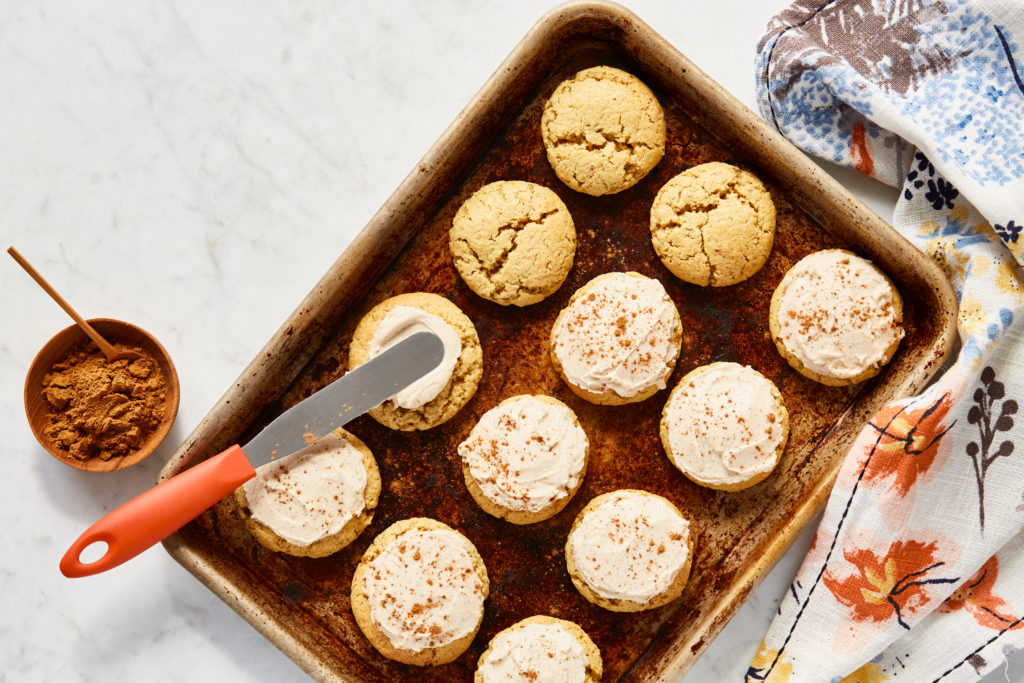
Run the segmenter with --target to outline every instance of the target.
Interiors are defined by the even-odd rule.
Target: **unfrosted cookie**
[[[750,277],[760,269],[767,259],[774,241],[776,213],[770,194],[759,180],[749,172],[725,163],[713,162],[693,167],[675,176],[662,187],[652,203],[650,225],[654,249],[667,268],[680,279],[697,285],[721,287],[734,284]]]
[[[558,289],[571,269],[576,247],[576,233],[569,211],[554,192],[543,186],[523,181],[500,181],[485,185],[464,202],[456,214],[449,235],[449,243],[456,268],[464,281],[479,296],[499,304],[523,306],[539,302]]]
[[[421,331],[431,331],[440,336],[445,348],[444,358],[439,367],[369,412],[378,422],[392,429],[407,431],[428,429],[446,421],[456,414],[474,395],[482,374],[482,352],[478,336],[472,321],[453,303],[437,294],[418,292],[395,296],[377,305],[366,314],[355,329],[349,352],[349,368],[354,369],[408,336]]]
[[[669,458],[686,477],[700,485],[723,491],[739,491],[762,481],[773,471],[784,449],[788,436],[788,414],[781,395],[774,383],[752,368],[731,362],[718,362],[696,368],[681,379],[664,406],[660,428],[661,440]]]
[[[579,513],[572,527],[565,548],[567,568],[574,585],[587,600],[606,609],[619,612],[632,612],[655,608],[671,602],[682,593],[688,578],[692,561],[693,541],[689,523],[672,503],[663,497],[645,491],[624,489],[597,496]]]
[[[613,194],[633,186],[649,173],[664,155],[666,131],[663,111],[655,96],[645,84],[629,73],[605,65],[584,70],[558,85],[547,102],[542,116],[541,131],[548,159],[559,179],[573,189],[594,196]]]
[[[274,460],[258,468],[256,476],[234,491],[234,498],[248,529],[257,541],[271,550],[296,556],[325,557],[349,545],[371,523],[381,490],[381,478],[374,458],[369,448],[355,436],[340,428],[300,451]]]
[[[485,413],[458,448],[467,487],[476,502],[488,513],[516,524],[528,524],[548,519],[563,509],[582,484],[587,467],[589,446],[587,437],[573,411],[561,401],[548,396],[521,395],[509,398]]]
[[[682,329],[678,311],[659,281],[634,272],[601,274],[575,292],[554,323],[551,335],[551,359],[556,370],[578,396],[594,403],[616,405],[644,400],[665,387],[681,349]]]
[[[468,648],[480,626],[489,589],[487,571],[475,547],[465,536],[438,521],[427,518],[413,518],[397,522],[378,535],[364,554],[354,573],[351,591],[351,606],[358,626],[374,647],[384,656],[403,663],[422,666],[443,664],[454,660]]]
[[[505,683],[509,681],[596,683],[601,680],[603,671],[601,655],[596,645],[581,627],[570,621],[539,615],[524,619],[496,634],[480,658],[474,679],[475,683]]]
[[[840,386],[858,383],[876,375],[891,359],[904,335],[902,324],[903,303],[893,283],[870,262],[846,250],[830,249],[813,253],[803,258],[788,271],[773,294],[769,314],[770,332],[780,354],[800,373],[825,385]]]

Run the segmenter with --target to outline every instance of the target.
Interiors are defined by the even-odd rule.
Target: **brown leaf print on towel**
[[[801,27],[800,33],[786,39],[782,35],[772,50],[773,72],[786,75],[786,80],[774,88],[773,97],[784,98],[805,72],[846,62],[861,75],[880,86],[884,91],[905,94],[917,85],[928,74],[949,71],[956,60],[967,54],[948,55],[940,48],[920,44],[921,35],[915,28],[947,12],[944,3],[924,4],[923,0],[897,0],[884,5],[870,0],[841,0],[823,4],[802,22],[793,21],[791,28]]]
[[[998,458],[1009,456],[1013,453],[1016,444],[1011,440],[1003,440],[996,449],[992,448],[1000,431],[1008,432],[1014,428],[1014,416],[1018,410],[1018,402],[1013,399],[1005,399],[1005,385],[996,379],[995,372],[991,366],[986,366],[980,375],[983,386],[976,389],[973,396],[975,405],[970,408],[967,418],[968,423],[977,425],[979,432],[979,441],[972,441],[966,444],[966,452],[972,462],[977,485],[979,501],[979,518],[982,531],[985,525],[985,479],[988,469]],[[1000,411],[996,413],[996,403],[1002,401]]]

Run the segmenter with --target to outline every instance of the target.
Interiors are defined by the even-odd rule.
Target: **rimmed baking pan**
[[[344,373],[352,328],[369,308],[389,296],[408,291],[433,291],[455,302],[476,324],[484,350],[484,372],[478,395],[450,422],[423,433],[393,433],[364,416],[348,426],[374,450],[385,484],[374,523],[353,545],[326,559],[295,558],[265,550],[250,537],[229,498],[164,542],[172,556],[310,674],[322,680],[471,680],[477,658],[495,632],[537,612],[575,620],[592,636],[604,656],[606,679],[654,680],[685,673],[824,502],[848,446],[869,417],[887,401],[920,390],[949,354],[955,337],[955,298],[940,269],[629,11],[610,3],[569,3],[547,14],[537,23],[179,449],[160,475],[164,480],[254,433],[284,409]],[[595,406],[580,400],[558,379],[547,356],[547,341],[553,319],[575,289],[601,272],[632,270],[660,279],[679,308],[686,332],[672,383],[695,366],[721,359],[752,365],[779,385],[791,414],[791,439],[780,464],[767,480],[741,493],[723,493],[700,488],[678,473],[663,454],[657,421],[668,391],[633,406]],[[432,516],[464,532],[479,549],[491,576],[491,593],[480,632],[468,652],[451,664],[425,671],[391,662],[376,653],[353,624],[348,595],[353,569],[373,537],[395,520],[413,516]],[[827,388],[800,376],[777,354],[767,329],[769,296],[788,267],[812,250],[842,246],[873,260],[893,279],[905,300],[906,335],[894,360],[878,377],[855,387]],[[544,523],[518,528],[480,511],[465,488],[455,449],[482,413],[510,395],[546,392],[574,408],[591,441],[590,467],[583,487],[564,511]],[[562,549],[574,515],[595,495],[623,487],[647,489],[670,498],[692,521],[698,547],[688,587],[677,602],[635,615],[608,612],[585,601],[570,584]],[[533,181],[555,190],[571,211],[580,238],[575,264],[563,288],[543,302],[523,309],[505,308],[476,297],[458,278],[447,247],[451,218],[463,200],[487,182],[513,179]],[[557,180],[544,155],[539,126],[542,105],[560,80],[596,63],[616,66],[636,74],[654,90],[666,112],[668,142],[664,159],[642,182],[620,194],[598,198],[575,193]],[[775,247],[765,267],[745,283],[719,289],[694,287],[674,279],[653,253],[648,225],[651,200],[666,180],[692,165],[716,160],[736,164],[757,173],[771,192],[779,214]]]

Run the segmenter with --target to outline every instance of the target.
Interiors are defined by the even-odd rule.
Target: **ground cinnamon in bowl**
[[[140,354],[141,358],[109,362],[94,344],[87,341],[71,347],[66,356],[54,363],[42,380],[42,395],[49,408],[43,432],[59,448],[72,458],[83,461],[95,457],[105,460],[129,455],[136,451],[160,425],[165,415],[168,383],[156,359],[143,348],[131,345],[115,344],[117,350],[131,350]]]

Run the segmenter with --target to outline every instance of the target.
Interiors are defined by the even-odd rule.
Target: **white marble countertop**
[[[9,259],[0,268],[0,386],[0,432],[7,437],[5,477],[0,478],[3,602],[0,619],[0,681],[58,681],[305,680],[303,672],[174,562],[159,546],[106,575],[71,581],[58,574],[57,562],[69,543],[91,522],[153,484],[160,467],[550,3],[542,1],[457,0],[377,3],[251,0],[124,3],[93,0],[69,3],[31,1],[9,5],[0,15],[0,227],[5,242],[16,245],[85,316],[126,319],[152,332],[168,349],[180,373],[181,401],[177,422],[161,450],[142,464],[118,473],[98,475],[76,471],[52,459],[34,441],[23,412],[21,390],[30,360],[50,336],[70,321]],[[729,3],[633,2],[633,10],[752,108],[754,46],[770,16],[787,4],[786,0],[735,0]],[[687,680],[740,680],[810,539],[806,533],[695,666]],[[838,177],[888,220],[896,192],[837,169]]]

